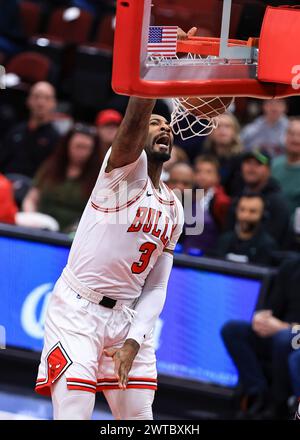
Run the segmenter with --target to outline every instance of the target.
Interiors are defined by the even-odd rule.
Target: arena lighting
[[[75,7],[71,7],[65,10],[63,15],[63,19],[68,22],[74,21],[80,17],[81,13],[79,8]]]
[[[50,45],[50,40],[46,38],[38,38],[36,42],[37,45],[41,47],[46,47]]]
[[[9,73],[4,76],[4,82],[6,87],[9,88],[15,87],[19,85],[21,81],[20,77],[17,75],[13,73]]]

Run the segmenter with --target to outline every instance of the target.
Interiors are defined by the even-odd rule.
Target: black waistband
[[[108,308],[112,309],[115,305],[117,301],[118,300],[115,300],[111,298],[104,296],[100,302],[99,301],[99,305],[101,305]]]

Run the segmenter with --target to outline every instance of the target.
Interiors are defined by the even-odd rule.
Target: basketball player
[[[56,284],[48,307],[45,326],[45,338],[36,387],[38,393],[52,396],[54,419],[90,419],[93,411],[96,391],[103,391],[115,419],[152,419],[152,404],[157,386],[157,376],[153,337],[153,328],[165,301],[167,285],[172,266],[174,248],[181,233],[183,221],[183,209],[180,202],[160,179],[163,163],[169,159],[173,142],[173,136],[168,122],[160,115],[151,114],[156,100],[133,98],[129,100],[126,114],[115,139],[105,158],[96,184],[81,219],[70,253],[67,265]]]

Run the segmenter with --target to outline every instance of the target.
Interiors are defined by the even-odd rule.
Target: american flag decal
[[[149,34],[147,50],[148,54],[152,55],[173,56],[176,55],[177,43],[177,26],[150,26],[149,30]]]

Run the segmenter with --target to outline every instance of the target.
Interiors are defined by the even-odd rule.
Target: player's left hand
[[[104,350],[104,354],[113,358],[115,365],[115,374],[118,380],[119,387],[125,391],[128,381],[128,375],[132,366],[132,364],[137,353],[139,348],[139,344],[132,340],[126,340],[122,348],[113,348]]]
[[[185,40],[196,35],[197,29],[196,27],[192,27],[187,33],[180,28],[178,26],[177,35],[178,40]]]

